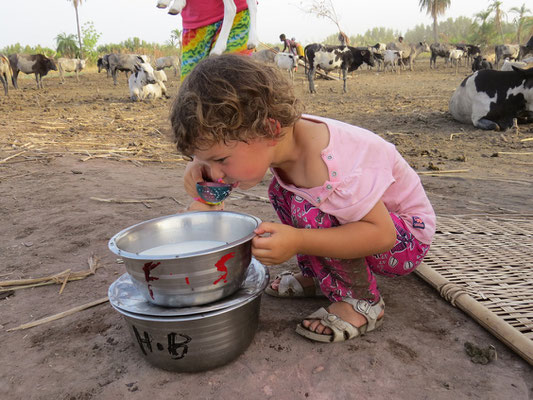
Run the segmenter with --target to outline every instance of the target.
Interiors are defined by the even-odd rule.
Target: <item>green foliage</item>
[[[59,57],[63,57],[74,58],[78,56],[79,52],[79,48],[76,40],[76,36],[73,34],[60,33],[55,37],[56,45],[56,50]]]
[[[94,23],[89,21],[89,22],[84,23],[81,29],[82,35],[82,39],[84,54],[85,58],[92,63],[96,63],[98,57],[98,53],[96,47],[97,42],[101,36],[101,33],[97,32],[94,26]]]
[[[56,56],[56,52],[54,50],[47,47],[43,47],[39,45],[33,46],[28,46],[30,45],[23,46],[19,43],[15,43],[15,44],[7,46],[1,49],[0,48],[0,53],[8,55],[9,54],[19,53],[30,54],[43,54],[48,57],[52,57]]]
[[[170,39],[165,42],[165,44],[151,43],[144,41],[137,37],[130,38],[118,44],[107,44],[98,46],[96,53],[100,55],[111,53],[124,53],[145,54],[150,55],[154,58],[173,55],[179,55],[181,52],[181,32],[179,29],[171,30]]]
[[[392,42],[397,40],[400,35],[399,31],[388,28],[382,27],[375,27],[369,30],[368,30],[362,35],[358,35],[350,37],[350,40],[353,45],[357,46],[374,45],[379,42],[383,43],[387,43]]]

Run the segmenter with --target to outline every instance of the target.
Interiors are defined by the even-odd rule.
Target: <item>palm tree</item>
[[[494,12],[494,23],[495,23],[499,33],[500,33],[502,44],[504,44],[505,43],[502,26],[502,18],[506,18],[506,14],[501,10],[500,6],[502,5],[502,1],[497,0],[493,0],[488,9],[491,13]]]
[[[479,11],[475,16],[475,21],[480,23],[478,36],[479,35],[480,42],[484,43],[488,45],[491,41],[491,39],[494,35],[494,28],[493,24],[487,22],[490,16],[491,12],[490,10]]]
[[[67,0],[72,2],[75,9],[77,26],[78,37],[79,45],[79,57],[83,59],[82,48],[82,43],[80,26],[79,21],[78,8],[82,3],[83,0]]]
[[[66,33],[61,33],[56,36],[55,41],[56,41],[57,49],[56,48],[57,53],[67,57],[74,58],[78,52],[78,46],[76,43],[76,38],[74,34],[67,35]]]
[[[521,33],[524,26],[524,23],[527,18],[526,14],[531,12],[531,10],[525,7],[525,3],[520,7],[512,7],[509,11],[509,12],[518,14],[517,15],[517,16],[514,20],[514,21],[517,25],[517,43],[520,44],[521,40]]]
[[[173,46],[174,46],[181,50],[182,43],[181,40],[181,35],[182,33],[179,28],[177,28],[171,31],[171,38],[170,40]]]
[[[446,10],[450,5],[451,0],[419,0],[420,11],[425,11],[433,18],[433,26],[434,42],[438,42],[438,35],[437,28],[438,26],[437,17],[444,14]]]

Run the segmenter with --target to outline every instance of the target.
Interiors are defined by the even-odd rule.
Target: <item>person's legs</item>
[[[391,218],[395,226],[397,233],[396,243],[390,251],[380,254],[369,256],[365,258],[365,264],[369,267],[370,271],[382,275],[393,277],[406,275],[413,271],[421,262],[428,251],[430,246],[422,243],[411,234],[404,221],[395,214],[390,213]],[[353,326],[359,328],[367,323],[367,318],[361,314],[356,312],[352,306],[344,301],[337,301],[328,307],[328,312],[337,316],[342,320],[348,322]],[[325,335],[331,335],[332,330],[322,324],[320,319],[311,319],[302,321],[302,326],[312,332]],[[375,280],[369,280],[370,285],[367,289],[375,295],[374,299],[369,301],[369,305],[376,305],[380,298],[377,286],[374,286]],[[382,309],[377,320],[381,319],[384,313]],[[353,296],[346,296],[351,298],[362,299],[361,297]]]
[[[425,244],[416,239],[409,230],[405,222],[394,213],[390,213],[391,218],[395,226],[397,234],[396,242],[393,248],[387,252],[366,257],[365,260],[367,264],[374,273],[381,275],[393,277],[402,276],[406,275],[414,271],[421,262],[429,250],[430,245]]]
[[[209,56],[210,52],[218,37],[222,24],[222,20],[210,25],[194,29],[184,29],[182,33],[182,49],[181,82],[187,76],[200,61]],[[236,14],[228,40],[225,53],[236,53],[248,55],[254,50],[247,49],[247,45],[250,23],[250,19],[248,10],[244,10]]]
[[[374,275],[363,259],[341,259],[303,255],[298,254],[297,258],[298,264],[303,276],[295,276],[304,287],[314,284],[311,278],[316,278],[322,292],[333,302],[339,302],[345,297],[349,297],[368,300],[372,302],[379,302],[379,293]],[[298,228],[311,229],[325,229],[340,225],[336,218],[323,212],[302,198],[282,188],[274,177],[269,188],[269,194],[270,200],[282,223]],[[276,289],[278,283],[273,281],[272,288]]]

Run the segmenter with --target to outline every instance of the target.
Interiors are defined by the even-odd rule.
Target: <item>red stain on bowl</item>
[[[151,298],[154,299],[153,292],[149,283],[151,281],[157,280],[160,278],[150,276],[150,274],[151,270],[155,269],[159,264],[160,266],[160,262],[155,263],[151,262],[149,262],[144,264],[143,269],[145,275],[145,279],[148,284],[148,288]]]
[[[216,266],[218,271],[224,272],[217,280],[213,282],[214,285],[218,283],[218,282],[222,280],[223,280],[225,284],[227,281],[227,274],[228,272],[225,263],[227,261],[235,256],[235,252],[231,252],[223,256],[215,265]]]

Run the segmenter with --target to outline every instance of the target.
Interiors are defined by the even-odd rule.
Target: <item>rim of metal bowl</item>
[[[143,255],[126,251],[119,248],[116,243],[126,232],[131,230],[136,227],[147,223],[165,219],[171,217],[180,216],[188,214],[205,213],[217,213],[234,214],[251,218],[256,221],[256,228],[263,221],[253,215],[231,211],[190,211],[190,212],[174,214],[155,218],[137,223],[122,230],[116,234],[108,241],[108,249],[118,256],[142,260],[166,260],[187,258],[196,256],[209,254],[223,250],[223,249],[233,247],[252,239],[256,235],[253,231],[249,234],[237,240],[220,246],[214,247],[208,250],[185,253],[177,255],[160,255],[156,256],[150,255]]]

